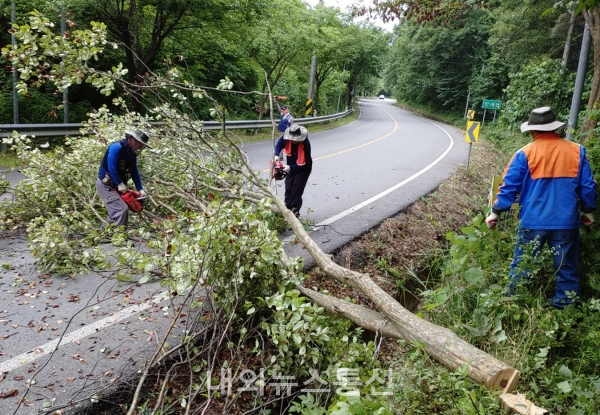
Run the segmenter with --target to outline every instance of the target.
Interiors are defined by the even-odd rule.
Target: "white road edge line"
[[[401,182],[363,202],[354,206],[315,225],[315,229],[319,229],[321,227],[329,225],[342,218],[370,204],[396,190],[410,182],[429,170],[442,160],[454,146],[454,141],[451,135],[444,129],[435,123],[425,120],[426,121],[440,129],[447,135],[450,141],[449,147],[439,157],[426,167]]]
[[[134,314],[145,310],[151,307],[154,303],[159,303],[169,298],[167,292],[163,292],[152,299],[131,307],[122,310],[111,316],[102,319],[67,334],[61,338],[48,342],[29,351],[21,354],[4,362],[0,363],[0,373],[4,372],[8,372],[52,353],[56,348],[61,348],[77,340],[90,335],[103,328],[105,328]],[[38,354],[35,350],[43,350]]]

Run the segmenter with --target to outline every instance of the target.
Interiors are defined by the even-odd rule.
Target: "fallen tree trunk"
[[[381,306],[385,306],[385,313],[380,313],[352,303],[319,293],[313,290],[301,286],[297,288],[305,295],[330,312],[345,318],[370,331],[379,332],[386,337],[400,338],[415,344],[421,344],[426,352],[451,370],[455,370],[464,365],[469,366],[469,376],[478,383],[484,385],[490,389],[500,389],[505,393],[511,392],[516,389],[520,372],[507,364],[484,352],[461,339],[451,330],[436,325],[420,318],[411,313],[384,292],[382,297],[389,296],[380,301]],[[363,286],[373,284],[383,292],[376,284],[371,281]],[[374,293],[378,290],[369,287]]]
[[[464,365],[468,366],[468,374],[470,378],[490,389],[499,389],[506,393],[511,392],[517,388],[520,372],[516,369],[477,348],[460,338],[449,329],[435,325],[414,315],[374,282],[369,275],[353,271],[338,265],[326,254],[321,249],[308,234],[301,223],[272,189],[264,185],[252,170],[250,165],[245,161],[249,178],[256,186],[269,196],[286,221],[292,228],[297,238],[314,260],[317,266],[334,279],[358,290],[368,297],[381,312],[377,312],[303,288],[303,292],[317,303],[332,312],[339,314],[364,327],[372,327],[386,318],[393,326],[386,329],[410,343],[423,345],[425,352],[452,371]],[[239,148],[234,147],[239,153],[246,160]]]

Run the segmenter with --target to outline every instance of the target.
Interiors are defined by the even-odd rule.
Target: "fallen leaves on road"
[[[8,392],[0,392],[0,399],[3,399],[11,397],[18,395],[18,390],[16,389],[14,389]]]
[[[72,356],[73,358],[74,359],[75,359],[81,362],[81,363],[85,363],[85,358],[84,360],[80,354],[76,354]]]

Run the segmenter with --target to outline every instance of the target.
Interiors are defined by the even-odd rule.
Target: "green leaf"
[[[465,280],[471,284],[479,284],[483,282],[484,276],[482,269],[479,267],[475,268],[471,267],[464,273]]]
[[[506,334],[504,330],[500,330],[491,337],[498,343],[500,343],[506,340],[507,338]]]
[[[559,369],[559,373],[564,376],[570,378],[572,378],[573,374],[571,370],[567,367],[564,365],[562,365]]]
[[[572,388],[569,381],[564,381],[562,382],[561,382],[556,385],[563,393],[567,394],[571,392],[572,390]]]

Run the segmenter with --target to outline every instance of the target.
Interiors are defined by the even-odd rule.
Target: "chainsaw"
[[[117,192],[121,198],[128,206],[131,211],[135,213],[138,213],[142,211],[146,198],[144,197],[138,192],[134,190],[129,190],[123,193]]]
[[[279,161],[274,161],[272,165],[272,178],[273,178],[278,181],[284,179],[287,175],[287,174],[284,170],[284,165]]]

